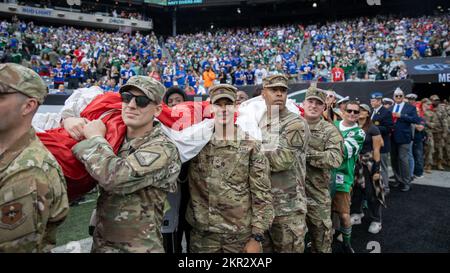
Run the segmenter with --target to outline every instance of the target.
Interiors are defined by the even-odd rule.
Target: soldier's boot
[[[437,165],[437,169],[443,171],[444,169],[443,164],[442,166],[442,161],[439,161]]]
[[[424,169],[425,173],[432,173],[432,169],[431,165],[427,164]]]

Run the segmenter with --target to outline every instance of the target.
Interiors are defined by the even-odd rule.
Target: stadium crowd
[[[449,16],[416,18],[363,18],[317,26],[291,26],[221,31],[177,36],[161,41],[153,34],[122,34],[63,27],[43,27],[13,19],[0,22],[0,44],[1,58],[0,85],[5,111],[26,101],[30,104],[21,122],[24,143],[40,145],[31,128],[31,119],[48,91],[32,71],[49,80],[51,88],[61,92],[96,85],[106,92],[91,98],[84,112],[63,117],[57,123],[71,142],[70,155],[83,164],[81,168],[97,181],[100,188],[92,252],[164,252],[160,229],[168,195],[173,194],[179,186],[182,198],[179,223],[178,252],[185,231],[189,250],[195,252],[304,252],[305,234],[309,232],[312,252],[331,252],[333,226],[336,237],[342,236],[344,252],[353,253],[351,242],[352,225],[360,224],[364,209],[371,223],[368,231],[375,234],[382,230],[382,207],[386,206],[385,197],[393,187],[405,192],[411,191],[411,180],[419,179],[434,166],[441,171],[450,159],[449,125],[450,121],[450,105],[435,95],[418,103],[416,94],[407,94],[397,87],[391,100],[376,92],[371,94],[370,106],[347,98],[339,100],[333,91],[320,90],[313,85],[307,90],[303,104],[287,110],[287,84],[302,81],[342,81],[400,79],[408,77],[403,60],[433,56],[450,56]],[[208,94],[214,111],[213,122],[224,131],[215,130],[208,142],[187,165],[181,163],[176,144],[162,129],[163,117],[175,106],[184,102],[187,94]],[[280,124],[280,145],[274,150],[261,150],[260,143],[249,141],[249,136],[241,143],[236,143],[235,135],[225,131],[228,125],[234,128],[235,105],[241,117],[252,110],[278,108],[279,116],[267,114],[268,121],[256,122],[263,135],[269,133],[274,121]],[[16,234],[7,233],[10,239],[1,242],[0,249],[15,250],[25,241],[28,250],[43,251],[32,246],[46,231],[38,230],[32,240],[14,241]],[[19,222],[21,206],[4,201],[2,222],[11,226]],[[253,106],[242,103],[249,98],[237,91],[240,85],[263,85],[261,97],[255,98]],[[63,190],[51,189],[59,194],[58,208],[50,220],[60,223],[67,215],[68,201]],[[24,157],[21,162],[8,166],[10,185],[20,180],[22,173],[16,171],[30,158]],[[60,178],[62,174],[55,159],[47,155],[45,168]],[[10,113],[5,133],[0,136],[10,136],[16,126]],[[25,95],[24,100],[13,100],[5,94]],[[33,81],[33,88],[28,88],[23,78]],[[389,164],[395,174],[389,182]],[[115,142],[118,153],[112,149],[108,141]],[[12,153],[4,144],[2,153]],[[177,187],[177,182],[188,181]]]
[[[389,18],[385,17],[363,18],[309,26],[296,25],[259,28],[216,31],[170,37],[163,42],[153,35],[113,33],[68,27],[55,27],[37,26],[32,22],[27,23],[14,18],[10,21],[2,21],[0,25],[0,59],[4,62],[22,63],[56,83],[71,81],[69,89],[81,86],[99,85],[108,90],[117,90],[131,75],[150,75],[163,83],[168,88],[176,84],[189,94],[205,94],[213,82],[228,83],[236,86],[261,84],[264,76],[278,74],[287,74],[291,82],[316,81],[324,82],[396,79],[405,79],[408,75],[404,60],[427,57],[450,55],[449,15],[428,17],[412,18]],[[59,60],[61,67],[56,66]]]

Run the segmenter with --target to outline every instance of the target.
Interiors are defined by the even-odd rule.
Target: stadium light
[[[317,7],[317,3],[315,1],[312,5],[313,8],[316,8]]]
[[[239,8],[237,8],[237,13],[240,14],[241,14],[241,9]]]

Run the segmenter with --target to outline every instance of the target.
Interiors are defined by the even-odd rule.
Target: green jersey
[[[341,133],[344,139],[344,152],[343,156],[344,158],[342,164],[338,168],[333,170],[332,175],[333,183],[333,187],[335,191],[345,192],[349,192],[352,187],[354,179],[354,173],[355,167],[358,157],[363,145],[365,137],[365,132],[356,124],[351,127],[346,127],[341,123],[344,121],[335,121],[334,123]]]

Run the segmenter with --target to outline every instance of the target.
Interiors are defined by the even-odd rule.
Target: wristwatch
[[[263,234],[252,234],[252,238],[256,241],[260,243],[263,243],[265,239],[264,238]]]

